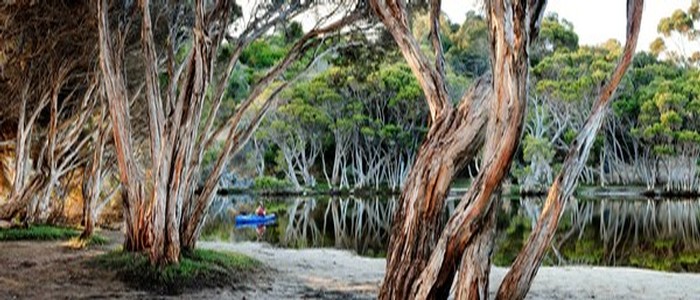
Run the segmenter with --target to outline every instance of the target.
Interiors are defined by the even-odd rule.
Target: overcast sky
[[[547,6],[547,12],[555,12],[562,18],[566,19],[573,23],[575,31],[578,35],[580,44],[596,45],[604,42],[613,37],[621,42],[625,39],[626,15],[626,0],[549,0]],[[669,16],[677,9],[685,10],[690,6],[691,0],[646,0],[642,21],[642,25],[637,50],[648,50],[650,44],[658,35],[656,30],[659,20],[664,17]],[[477,4],[484,0],[443,0],[442,10],[447,14],[452,22],[461,24],[464,20],[467,11],[481,9]]]

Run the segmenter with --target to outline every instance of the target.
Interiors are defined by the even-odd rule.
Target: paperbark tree
[[[15,141],[14,172],[14,176],[8,200],[0,209],[0,219],[10,219],[16,216],[26,208],[31,192],[36,185],[31,182],[27,182],[29,167],[27,163],[29,160],[34,125],[40,112],[49,102],[48,96],[41,97],[37,107],[29,114],[27,114],[27,106],[30,95],[30,81],[27,80],[21,94],[21,103]]]
[[[146,0],[137,2],[141,20],[140,38],[149,126],[150,169],[137,163],[133,145],[127,98],[128,90],[122,73],[124,50],[123,37],[129,28],[118,28],[114,35],[108,17],[108,2],[101,0],[97,6],[100,47],[100,61],[111,119],[120,177],[122,183],[127,233],[125,249],[129,251],[140,251],[150,247],[151,261],[160,264],[178,263],[181,250],[189,251],[193,250],[228,160],[245,144],[268,110],[272,107],[277,96],[290,82],[285,81],[277,85],[262,99],[263,103],[256,112],[252,105],[283,73],[286,69],[309,49],[321,45],[321,40],[363,16],[361,7],[333,22],[326,22],[330,16],[321,17],[322,26],[317,26],[298,40],[283,59],[274,66],[255,85],[250,93],[231,116],[227,116],[218,128],[214,127],[229,78],[244,48],[274,25],[308,9],[315,3],[295,1],[288,3],[259,3],[254,6],[250,21],[240,35],[231,41],[235,45],[224,72],[217,82],[213,81],[218,49],[227,35],[232,1],[217,1],[208,6],[202,0],[194,1],[191,11],[194,24],[191,33],[191,48],[182,65],[178,67],[174,55],[178,48],[176,34],[181,25],[178,16],[183,8],[169,1],[172,14],[168,27],[165,64],[167,71],[165,87],[161,87],[159,75],[160,65],[154,35],[155,24],[151,17],[152,5]],[[227,137],[212,171],[197,194],[195,194],[205,151],[221,136]],[[202,114],[207,100],[210,108],[207,115]],[[253,114],[246,124],[242,121],[247,114]],[[206,94],[210,87],[215,92],[211,95]]]
[[[83,130],[87,122],[92,116],[97,103],[94,91],[98,83],[98,78],[91,78],[91,82],[81,82],[80,86],[84,85],[86,90],[82,94],[82,99],[73,99],[80,92],[74,91],[69,95],[60,99],[61,104],[59,105],[58,90],[51,98],[49,109],[49,123],[46,132],[46,138],[39,157],[41,168],[35,171],[44,179],[44,184],[39,192],[30,201],[25,222],[30,223],[39,222],[44,223],[49,221],[50,214],[61,215],[59,209],[63,207],[63,203],[66,194],[71,187],[70,180],[65,180],[79,167],[83,166],[86,160],[84,149],[90,139],[89,135],[84,135]]]
[[[54,200],[62,201],[62,197],[56,197],[69,189],[62,180],[84,162],[81,152],[87,140],[82,134],[83,125],[90,116],[95,105],[92,98],[96,83],[94,79],[92,83],[82,82],[86,84],[85,91],[73,90],[66,96],[60,95],[70,80],[75,85],[75,78],[70,78],[73,67],[63,64],[52,77],[47,79],[50,90],[43,93],[29,92],[30,80],[21,95],[22,96],[15,149],[15,177],[9,201],[1,210],[0,218],[8,219],[20,216],[24,224],[47,221],[51,207],[60,209],[61,205],[52,205]],[[48,107],[49,122],[43,129],[37,122],[39,115]],[[30,117],[26,116],[28,102],[38,99],[38,103],[31,113]],[[32,166],[26,165],[30,158],[33,162]],[[35,147],[31,147],[34,140]]]
[[[607,109],[619,84],[632,61],[638,38],[641,22],[644,0],[627,0],[627,33],[624,51],[611,77],[607,80],[594,104],[586,122],[571,145],[560,172],[551,186],[545,203],[537,224],[503,281],[497,295],[497,299],[524,299],[545,253],[549,246],[555,233],[566,202],[573,194],[579,176],[588,158],[596,136],[604,120]]]
[[[83,2],[67,5],[59,1],[15,1],[1,5],[0,14],[4,25],[0,31],[4,41],[0,47],[0,105],[1,122],[5,126],[10,124],[17,129],[14,135],[14,166],[10,197],[0,210],[0,218],[6,219],[18,217],[24,222],[45,219],[48,206],[57,203],[61,206],[61,195],[67,191],[69,182],[64,175],[70,175],[83,160],[80,147],[83,140],[80,121],[90,114],[91,103],[89,96],[94,76],[95,33],[89,22],[90,10]],[[37,212],[41,212],[43,216],[37,216]]]
[[[405,183],[394,218],[387,260],[387,270],[380,294],[380,299],[394,299],[446,297],[460,257],[474,233],[486,218],[488,208],[492,207],[491,195],[498,187],[509,166],[520,136],[525,98],[528,59],[526,50],[530,39],[535,36],[544,10],[544,1],[519,1],[490,5],[488,10],[492,40],[493,81],[489,75],[479,79],[465,95],[457,107],[451,105],[447,95],[444,77],[444,61],[438,33],[440,1],[431,1],[431,39],[437,60],[432,66],[409,31],[405,3],[374,0],[371,4],[374,11],[394,38],[422,88],[429,106],[432,123]],[[494,139],[502,139],[487,148],[499,150],[489,156],[475,182],[464,200],[436,248],[436,236],[442,232],[441,215],[446,194],[456,172],[460,171],[476,154],[483,144],[486,125],[490,113],[492,119],[489,131]],[[489,114],[486,103],[492,99],[493,105]],[[467,227],[472,231],[464,233],[458,229]],[[463,227],[462,223],[474,225]]]
[[[90,136],[92,147],[92,156],[83,170],[82,190],[83,204],[83,210],[82,223],[84,228],[80,236],[81,240],[86,241],[92,236],[94,229],[96,220],[103,209],[113,197],[119,189],[119,185],[112,187],[112,191],[102,198],[102,192],[107,180],[113,172],[111,165],[116,163],[112,155],[105,154],[106,148],[111,136],[109,135],[111,127],[107,113],[107,107],[103,105],[101,113],[98,117],[96,124]]]

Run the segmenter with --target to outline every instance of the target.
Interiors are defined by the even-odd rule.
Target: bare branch
[[[442,0],[431,0],[430,17],[430,22],[431,30],[430,34],[433,47],[435,54],[435,64],[438,74],[443,85],[446,84],[445,77],[445,72],[444,53],[441,40],[440,33],[440,24],[441,4]]]
[[[431,65],[426,57],[422,52],[418,43],[408,27],[407,17],[403,1],[374,0],[370,0],[370,4],[375,12],[386,28],[392,35],[402,53],[417,79],[424,93],[429,106],[431,118],[434,122],[444,111],[451,110],[452,106],[449,100],[444,79],[437,67]]]
[[[606,83],[598,97],[585,124],[571,145],[560,172],[551,186],[545,203],[537,224],[530,235],[527,242],[521,251],[501,284],[496,299],[523,299],[528,291],[545,253],[551,242],[558,225],[561,214],[567,200],[572,196],[580,174],[584,167],[590,153],[591,148],[604,119],[606,110],[618,85],[631,63],[637,43],[641,22],[644,0],[627,0],[627,33],[624,51],[611,77]]]
[[[318,38],[337,31],[361,18],[365,12],[361,10],[353,10],[350,14],[321,28],[315,28],[307,33],[297,41],[282,60],[257,82],[245,101],[239,106],[236,112],[217,132],[228,126],[228,132],[225,144],[215,163],[213,170],[205,182],[202,191],[193,204],[195,205],[191,217],[195,221],[186,229],[184,234],[191,239],[196,238],[197,234],[201,229],[203,218],[213,199],[213,195],[225,166],[232,152],[239,146],[238,142],[243,138],[249,137],[249,135],[237,135],[236,130],[243,116],[249,109],[253,103],[270,84],[294,61],[309,49],[319,43]],[[250,125],[257,126],[266,110],[262,110]],[[206,148],[218,134],[214,134],[207,141],[204,146]],[[192,157],[201,161],[204,152],[200,152],[198,157]],[[278,93],[283,89],[278,89],[274,94]],[[282,83],[283,87],[289,83]],[[185,207],[190,205],[185,203]]]

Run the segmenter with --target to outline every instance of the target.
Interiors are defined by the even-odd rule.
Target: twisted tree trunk
[[[496,215],[497,207],[491,207],[490,211],[486,212],[486,218],[480,233],[475,237],[473,242],[467,247],[462,256],[457,278],[455,296],[456,299],[488,299],[489,278],[491,266],[491,256],[495,242],[494,240],[496,231]],[[495,191],[492,202],[500,202],[500,191]],[[448,291],[444,287],[442,291]],[[443,297],[439,298],[447,298],[447,294]]]
[[[439,0],[431,1],[431,37],[436,59],[435,65],[431,65],[410,33],[404,3],[374,0],[371,4],[374,11],[394,38],[422,88],[431,111],[432,124],[406,181],[394,218],[387,260],[387,272],[379,295],[380,299],[435,298],[447,297],[454,273],[467,243],[450,244],[450,253],[445,253],[445,245],[436,244],[436,237],[443,229],[441,217],[445,197],[454,175],[470,161],[481,147],[489,114],[485,102],[492,100],[490,134],[492,146],[487,149],[497,149],[498,156],[487,161],[481,172],[490,171],[490,177],[482,175],[472,187],[470,197],[480,196],[478,225],[487,224],[483,232],[492,232],[493,226],[488,226],[495,215],[491,214],[491,194],[498,187],[508,168],[519,139],[525,103],[525,86],[527,75],[527,42],[535,36],[544,7],[544,1],[519,2],[497,7],[490,12],[501,14],[491,18],[495,56],[494,80],[480,79],[464,98],[458,108],[452,107],[444,90],[444,64],[438,30]],[[473,252],[488,257],[490,246],[484,245]],[[450,234],[456,234],[462,225],[454,220]],[[474,278],[482,283],[490,266]],[[476,202],[467,198],[459,207],[464,212],[466,203]],[[436,260],[446,255],[444,269]],[[516,15],[505,14],[506,9],[518,11]],[[486,243],[490,240],[488,236],[478,240]],[[442,237],[444,243],[451,238]],[[479,193],[485,186],[489,188]]]
[[[531,18],[539,19],[544,9],[543,3],[513,0],[509,1],[486,2],[486,7],[491,39],[493,80],[495,98],[492,103],[487,130],[486,150],[495,149],[493,153],[486,153],[483,165],[469,192],[465,194],[442,234],[426,268],[417,282],[413,286],[414,295],[420,299],[444,296],[449,289],[464,251],[476,241],[489,241],[477,238],[484,230],[495,205],[492,196],[507,173],[520,140],[527,101],[528,55],[528,38],[530,34]],[[462,270],[469,273],[473,270]]]
[[[448,115],[441,117],[434,123],[419,150],[416,159],[404,185],[393,220],[387,260],[387,270],[380,295],[381,299],[404,299],[410,297],[411,285],[419,276],[426,264],[435,245],[435,236],[443,227],[443,205],[453,178],[479,151],[484,140],[484,130],[486,122],[486,102],[492,98],[489,78],[481,78],[464,98],[465,104]]]

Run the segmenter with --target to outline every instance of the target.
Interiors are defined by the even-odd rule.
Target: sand
[[[84,263],[91,258],[117,246],[119,242],[113,242],[105,248],[79,251],[67,249],[62,242],[0,242],[0,299],[245,299],[375,299],[384,271],[385,263],[383,259],[360,257],[348,251],[328,249],[282,249],[259,243],[200,242],[199,247],[221,250],[237,251],[254,257],[264,262],[267,270],[258,280],[236,290],[224,289],[208,289],[193,291],[174,297],[167,297],[133,289],[121,283],[113,272],[86,267]],[[700,274],[684,274],[657,272],[630,268],[578,267],[544,267],[536,278],[528,299],[700,299]],[[492,293],[506,272],[505,268],[494,268],[492,276]]]
[[[290,291],[289,286],[305,287],[301,290],[314,291],[321,295],[363,299],[374,299],[384,273],[385,260],[361,257],[347,251],[328,249],[306,249],[302,250],[282,249],[259,243],[230,243],[204,242],[199,246],[207,248],[242,252],[256,258],[277,269],[279,273],[276,282],[282,286],[268,294],[264,292],[250,294],[255,298],[285,296],[294,298],[300,294],[284,294],[285,290]],[[633,268],[573,266],[569,267],[544,267],[540,270],[526,299],[700,299],[700,274],[660,272]],[[492,270],[490,291],[494,294],[507,269],[496,267]]]

